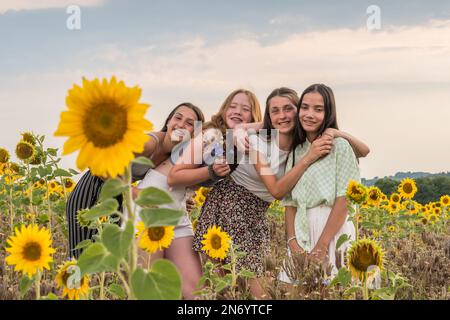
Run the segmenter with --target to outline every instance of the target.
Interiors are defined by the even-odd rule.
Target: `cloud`
[[[12,1],[0,1],[0,14],[3,14],[9,11],[32,10],[42,9],[63,8],[70,6],[68,5],[89,6],[98,6],[103,4],[106,0],[45,0],[41,1],[29,0],[16,0]]]
[[[423,25],[387,28],[377,32],[370,32],[365,29],[340,29],[294,34],[275,43],[261,45],[258,34],[236,38],[211,45],[200,36],[189,37],[184,41],[148,44],[141,46],[133,46],[116,43],[80,50],[67,70],[50,74],[29,74],[15,81],[10,78],[0,82],[3,91],[0,100],[10,107],[7,112],[9,120],[2,131],[15,132],[27,129],[34,129],[46,134],[52,134],[57,125],[67,89],[84,75],[89,78],[116,75],[130,85],[139,84],[143,89],[143,101],[152,103],[152,107],[147,115],[158,127],[172,107],[183,101],[191,101],[202,107],[208,117],[213,114],[230,91],[238,87],[245,87],[255,91],[262,103],[272,89],[281,86],[289,86],[301,92],[307,85],[318,82],[327,83],[335,90],[340,127],[368,143],[372,151],[368,158],[361,161],[362,175],[368,177],[388,175],[400,171],[448,171],[450,151],[439,146],[447,146],[450,92],[450,59],[450,21],[432,21]],[[18,109],[27,112],[26,119],[17,114]],[[439,157],[432,156],[438,151]]]

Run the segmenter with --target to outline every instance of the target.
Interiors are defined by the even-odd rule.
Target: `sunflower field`
[[[139,87],[128,87],[113,77],[109,80],[83,80],[82,86],[74,85],[66,99],[67,109],[61,113],[61,119],[55,135],[67,138],[61,155],[78,151],[77,170],[60,167],[61,154],[57,148],[46,147],[45,137],[31,132],[20,133],[15,151],[17,161],[13,163],[10,151],[0,147],[0,299],[79,299],[102,300],[137,299],[181,299],[181,277],[174,264],[163,258],[144,265],[137,263],[140,248],[151,253],[171,246],[174,228],[183,212],[159,207],[173,201],[166,192],[152,187],[142,190],[136,200],[132,201],[131,163],[137,163],[152,166],[151,160],[141,157],[135,158],[133,154],[141,152],[152,126],[144,117],[149,105],[139,102],[141,93]],[[265,275],[261,280],[268,299],[372,299],[376,300],[423,299],[450,299],[450,195],[436,195],[435,202],[419,203],[413,199],[419,188],[412,178],[400,182],[395,193],[385,195],[376,187],[367,187],[353,180],[348,185],[349,218],[355,226],[356,238],[338,266],[338,272],[332,275],[329,267],[304,255],[294,255],[288,260],[284,223],[284,210],[279,201],[274,201],[268,210],[271,234],[271,249],[265,261]],[[255,276],[248,270],[236,271],[236,260],[243,255],[226,232],[215,226],[204,235],[202,250],[214,260],[203,261],[203,274],[197,290],[198,299],[251,299],[247,280]],[[98,203],[93,207],[79,212],[77,218],[80,224],[96,231],[94,239],[81,242],[77,248],[84,249],[78,260],[69,258],[67,224],[65,210],[67,199],[75,186],[75,177],[86,168],[105,179]],[[202,206],[211,189],[199,188],[193,197],[195,207],[188,213],[194,228]],[[278,279],[283,266],[294,283],[288,285]],[[338,241],[336,251],[348,239],[343,235]],[[227,257],[231,257],[229,264],[215,263]],[[122,211],[117,198],[118,194],[123,196]],[[143,221],[135,225],[136,214]]]

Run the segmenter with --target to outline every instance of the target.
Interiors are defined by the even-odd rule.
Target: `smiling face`
[[[321,94],[317,92],[311,92],[304,95],[301,105],[300,104],[299,117],[300,123],[302,127],[308,135],[313,135],[318,134],[325,117],[325,110],[323,98]]]
[[[269,113],[272,126],[274,129],[278,129],[281,134],[286,134],[292,132],[294,128],[296,119],[297,111],[296,107],[289,98],[280,96],[276,96],[271,98],[269,102]]]
[[[171,138],[171,140],[179,142],[192,136],[194,131],[194,127],[195,121],[199,121],[198,120],[196,113],[191,109],[185,106],[179,106],[167,124],[167,133]]]
[[[224,115],[226,126],[231,129],[232,129],[237,125],[241,123],[249,123],[252,121],[252,117],[251,106],[250,101],[248,97],[245,93],[237,93],[233,98]]]

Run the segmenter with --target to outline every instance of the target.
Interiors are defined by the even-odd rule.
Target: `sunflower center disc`
[[[357,187],[355,186],[353,187],[352,188],[352,193],[355,195],[360,195],[361,194]]]
[[[85,118],[83,128],[88,140],[93,143],[97,147],[102,148],[106,148],[119,142],[122,141],[127,130],[127,113],[124,108],[113,103],[102,104],[93,106]]]
[[[148,237],[153,241],[158,241],[162,239],[165,233],[165,231],[164,227],[150,227],[152,228],[148,228]]]
[[[220,249],[221,247],[221,237],[217,235],[213,235],[211,239],[211,246],[216,250]]]
[[[403,188],[404,192],[409,194],[410,193],[411,193],[413,189],[411,184],[408,183],[404,185]]]
[[[23,160],[29,159],[33,154],[33,147],[25,143],[20,143],[17,145],[16,152],[18,157]]]
[[[41,256],[41,247],[38,243],[34,242],[29,242],[25,247],[23,251],[23,255],[26,260],[33,261],[39,260]]]
[[[369,248],[363,247],[365,248],[358,248],[355,256],[353,260],[353,265],[359,270],[363,272],[366,272],[368,268],[372,265],[376,265],[376,258],[372,252],[370,252]]]

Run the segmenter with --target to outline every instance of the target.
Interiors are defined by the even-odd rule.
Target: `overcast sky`
[[[334,89],[340,128],[360,138],[370,146],[371,154],[360,162],[363,177],[385,176],[400,171],[418,171],[437,172],[450,171],[450,1],[311,1],[289,0],[277,1],[226,1],[204,0],[177,1],[49,0],[0,0],[0,146],[13,151],[22,131],[29,130],[48,136],[47,146],[61,148],[65,139],[51,136],[57,127],[68,89],[75,83],[81,83],[81,77],[109,77],[114,74],[128,85],[140,85],[143,90],[142,101],[152,104],[147,116],[158,128],[172,107],[187,100],[200,106],[208,117],[216,111],[228,93],[239,87],[248,88],[256,93],[262,105],[272,89],[281,86],[292,87],[300,93],[311,83],[323,82]],[[75,3],[81,7],[81,30],[68,30],[66,7]],[[370,15],[366,13],[367,7],[374,4],[381,8],[381,30],[368,30],[366,22]],[[63,166],[75,167],[75,155],[64,157]]]

